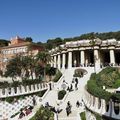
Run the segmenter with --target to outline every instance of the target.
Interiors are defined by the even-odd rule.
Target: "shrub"
[[[64,90],[62,90],[58,92],[58,99],[61,100],[63,99],[66,93],[66,91]]]
[[[86,120],[85,112],[81,112],[80,114],[81,120]]]
[[[83,77],[83,75],[87,73],[87,71],[83,69],[77,69],[74,71],[74,75],[72,76],[77,77]]]
[[[59,80],[62,75],[62,74],[58,69],[57,73],[54,78],[53,81],[56,82]]]
[[[104,69],[104,70],[97,74],[93,73],[95,74],[91,74],[90,80],[87,82],[87,88],[88,92],[96,97],[97,97],[107,100],[105,101],[109,101],[111,97],[113,100],[113,98],[119,100],[120,102],[120,94],[116,94],[110,93],[104,90],[103,89],[102,87],[109,83],[109,84],[112,83],[107,81],[107,77],[104,75],[108,74],[106,75],[112,75],[113,78],[118,78],[119,74],[118,75],[118,70],[115,68],[108,67]],[[110,84],[113,86],[117,86],[119,82],[119,80],[115,83]],[[108,76],[108,80],[110,80],[109,78]],[[102,76],[103,74],[104,76],[104,77]],[[101,79],[102,77],[102,81]]]
[[[45,90],[38,92],[37,96],[38,95],[40,97],[42,97],[44,95],[47,90]]]
[[[28,79],[26,79],[22,81],[23,86],[24,85],[28,85],[37,84],[41,83],[41,80],[37,79],[34,80],[30,79],[26,80]]]
[[[6,102],[11,103],[14,101],[14,97],[7,97],[5,98]]]
[[[10,86],[10,84],[6,81],[4,82],[0,82],[0,88],[6,88]]]
[[[9,85],[12,87],[18,87],[21,83],[22,82],[16,81],[15,81]]]
[[[47,108],[46,108],[42,106],[41,106],[34,116],[29,120],[54,120],[54,113]]]

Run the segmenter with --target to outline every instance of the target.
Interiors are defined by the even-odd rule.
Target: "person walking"
[[[80,104],[80,102],[78,100],[76,103],[76,107],[79,108]]]

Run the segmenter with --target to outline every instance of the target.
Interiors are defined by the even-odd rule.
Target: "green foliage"
[[[117,83],[115,82],[119,82],[120,75],[119,68],[108,67],[104,69],[100,72],[100,73],[95,75],[94,77],[95,77],[97,85],[100,86],[105,86],[109,88],[117,88]],[[90,78],[93,79],[94,79],[94,78]]]
[[[22,84],[20,83],[22,82],[17,81],[15,81],[9,85],[12,87],[17,87]]]
[[[120,79],[117,79],[114,85],[114,88],[116,88],[120,87]]]
[[[41,80],[37,79],[34,80],[30,79],[26,79],[22,81],[22,85],[30,85],[37,84],[41,83]]]
[[[31,37],[26,37],[25,40],[27,42],[32,42],[33,41]]]
[[[37,96],[38,95],[40,97],[42,97],[44,95],[47,90],[45,90],[38,92]]]
[[[109,87],[113,86],[111,87],[117,87],[118,85],[118,83],[120,83],[118,78],[120,77],[119,69],[117,68],[108,67],[106,68],[100,72],[101,73],[95,74],[95,73],[91,75],[90,79],[87,83],[87,88],[88,92],[95,96],[106,100],[107,101],[111,100],[109,99],[111,98],[115,98],[120,101],[120,95],[118,94],[116,94],[110,93],[102,89],[104,88],[101,87],[105,86]]]
[[[83,77],[83,76],[87,71],[83,69],[77,69],[74,71],[74,75],[72,76],[77,77]]]
[[[57,82],[60,78],[62,75],[62,73],[58,70],[53,80],[55,82]]]
[[[61,100],[63,99],[66,93],[66,91],[64,90],[62,90],[58,92],[58,99]]]
[[[0,39],[0,47],[8,46],[9,41],[8,40]]]
[[[68,38],[61,39],[63,38],[48,39],[47,41],[48,42],[43,44],[42,42],[42,47],[43,45],[46,49],[51,50],[51,49],[59,46],[60,45],[66,43],[64,42],[75,41],[86,39],[91,39],[100,38],[102,40],[110,39],[114,38],[119,41],[120,39],[120,31],[116,31],[118,32],[113,32],[99,33],[92,32],[90,33],[83,34],[79,36]]]
[[[81,112],[80,114],[81,120],[86,120],[86,117],[85,112]]]
[[[36,113],[30,120],[54,120],[54,113],[49,110],[49,109],[42,106],[40,108]]]
[[[50,76],[50,81],[51,79],[51,77],[55,75],[56,73],[56,68],[50,66],[50,64],[48,64],[47,66],[46,64],[45,72],[46,70],[46,75]]]
[[[6,97],[5,99],[8,103],[12,103],[14,100],[14,98],[12,97]]]
[[[6,88],[10,86],[10,85],[7,81],[5,82],[0,82],[0,88]]]

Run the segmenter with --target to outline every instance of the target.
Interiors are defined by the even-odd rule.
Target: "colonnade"
[[[51,56],[53,61],[51,63],[52,66],[56,68],[57,67],[59,69],[71,68],[73,67],[86,66],[88,63],[89,65],[93,64],[93,67],[94,65],[98,68],[102,65],[100,64],[104,64],[105,61],[101,59],[103,59],[103,55],[102,57],[100,50],[101,51],[100,49],[81,50],[77,50],[77,53],[76,50],[69,49],[66,51],[59,52],[55,54],[54,54]],[[109,59],[109,64],[115,65],[116,61],[115,63],[115,54],[114,49],[109,49],[108,51],[107,49],[109,56],[109,58],[105,58],[105,59]],[[74,58],[75,51],[77,55]],[[87,60],[90,59],[90,58],[91,57],[91,59],[94,59],[92,60]],[[91,56],[90,55],[91,52],[92,54],[92,56]],[[105,54],[104,57],[107,57]],[[103,51],[105,51],[104,49]],[[104,55],[104,52],[103,53]]]

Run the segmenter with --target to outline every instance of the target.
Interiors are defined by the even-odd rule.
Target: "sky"
[[[19,36],[23,38],[26,37],[30,37],[36,42],[45,42],[49,39],[56,38],[56,37],[67,38],[72,37],[79,36],[86,33],[93,32],[102,32],[119,31],[120,29],[120,0],[0,0],[0,38],[5,39],[11,39],[12,37]]]

